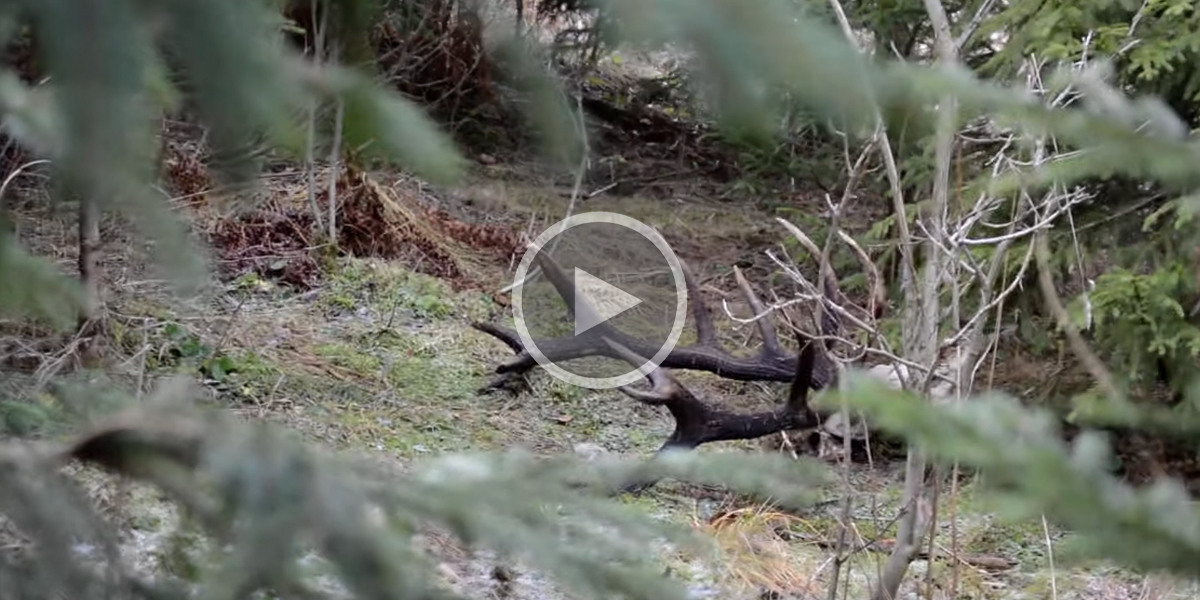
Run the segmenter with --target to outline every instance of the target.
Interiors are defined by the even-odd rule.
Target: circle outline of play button
[[[598,211],[572,215],[552,225],[539,234],[526,250],[515,272],[512,300],[515,328],[525,348],[533,359],[555,378],[570,384],[591,389],[611,389],[637,382],[659,365],[674,348],[682,334],[686,319],[687,307],[687,289],[681,263],[665,239],[653,228],[638,220],[619,213]],[[522,296],[523,284],[533,261],[538,252],[557,236],[574,227],[594,223],[602,223],[622,226],[632,230],[648,240],[659,250],[669,267],[676,290],[676,311],[668,337],[656,354],[641,365],[622,375],[607,377],[588,377],[569,372],[548,359],[537,347],[525,323]],[[575,309],[576,320],[581,312]],[[607,317],[616,317],[618,312]]]
[[[574,334],[578,335],[642,303],[642,300],[599,278],[581,269],[574,267],[573,282],[575,290],[574,326]],[[616,308],[616,311],[607,311],[607,316],[592,310],[581,311],[578,302],[581,282],[593,290],[600,290],[611,298],[614,296],[623,303],[615,307],[609,306],[604,308]],[[583,293],[585,302],[589,294],[586,290]]]

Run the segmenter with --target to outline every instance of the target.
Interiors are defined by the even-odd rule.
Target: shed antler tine
[[[699,285],[696,280],[695,275],[685,261],[679,260],[680,265],[683,275],[688,297],[692,308],[692,314],[697,335],[697,345],[716,345],[715,328],[707,306],[703,301]]]
[[[539,251],[535,256],[537,264],[545,274],[552,285],[563,300],[568,306],[572,306],[575,295],[574,281],[565,273],[560,265],[546,252]]]
[[[656,366],[647,373],[642,373],[652,386],[650,391],[637,390],[628,386],[618,386],[620,391],[633,398],[643,402],[659,404],[671,399],[673,391],[676,386],[675,381],[660,367]],[[623,345],[604,335],[604,340],[623,360],[640,369],[648,361]]]
[[[818,268],[822,267],[823,259],[823,252],[812,239],[807,236],[800,228],[783,218],[777,216],[776,220],[785,227],[809,254],[812,260],[818,264]],[[827,274],[830,279],[825,282],[827,284],[832,283],[835,288],[837,287],[835,274],[833,272],[832,265],[827,265],[829,268]]]
[[[802,411],[808,409],[808,394],[812,387],[812,379],[816,354],[816,341],[802,341],[797,358],[797,371],[788,391],[787,406],[794,411]]]

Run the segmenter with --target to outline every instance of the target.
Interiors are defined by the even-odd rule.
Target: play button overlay
[[[574,334],[578,335],[642,303],[642,300],[576,267],[573,280],[575,289],[574,302],[575,323]]]
[[[625,215],[609,212],[590,212],[573,215],[547,228],[529,245],[516,270],[512,294],[515,328],[527,352],[552,376],[571,385],[593,389],[609,389],[638,382],[671,352],[683,332],[687,308],[686,286],[680,262],[665,240],[654,228]],[[565,347],[576,348],[606,345],[604,337],[618,334],[638,339],[644,355],[658,349],[640,365],[601,356],[578,356],[589,352],[564,351]],[[543,265],[558,265],[553,274],[542,271]]]

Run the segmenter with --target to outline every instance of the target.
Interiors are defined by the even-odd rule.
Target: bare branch
[[[767,310],[761,300],[753,290],[739,268],[735,266],[734,270],[735,280],[745,300],[756,316],[766,314]],[[755,322],[761,337],[765,352],[777,353],[781,351],[776,333],[770,320],[763,318],[758,318]]]
[[[1123,399],[1112,375],[1104,364],[1091,350],[1071,320],[1055,289],[1049,267],[1049,250],[1043,233],[1035,238],[1036,249],[1035,253],[1039,268],[1039,283],[1047,305],[1062,330],[1067,337],[1072,350],[1077,356],[1091,375],[1109,398],[1116,399]]]

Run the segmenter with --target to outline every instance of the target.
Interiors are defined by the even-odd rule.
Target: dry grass
[[[805,597],[818,594],[820,582],[817,577],[824,561],[823,553],[807,544],[795,542],[795,531],[813,530],[812,524],[797,516],[776,511],[764,504],[721,511],[716,515],[696,525],[702,532],[713,540],[720,552],[724,577],[741,591]]]
[[[743,210],[731,211],[725,203],[686,196],[665,200],[652,199],[641,196],[613,196],[601,194],[583,201],[577,211],[609,211],[618,212],[642,221],[659,229],[677,252],[687,258],[705,257],[705,264],[713,261],[712,250],[741,252],[759,245],[777,243],[781,236],[770,224],[769,214]],[[487,180],[454,192],[462,199],[469,214],[490,215],[504,215],[508,223],[526,224],[531,231],[537,231],[565,217],[572,190],[549,187],[539,181]]]

